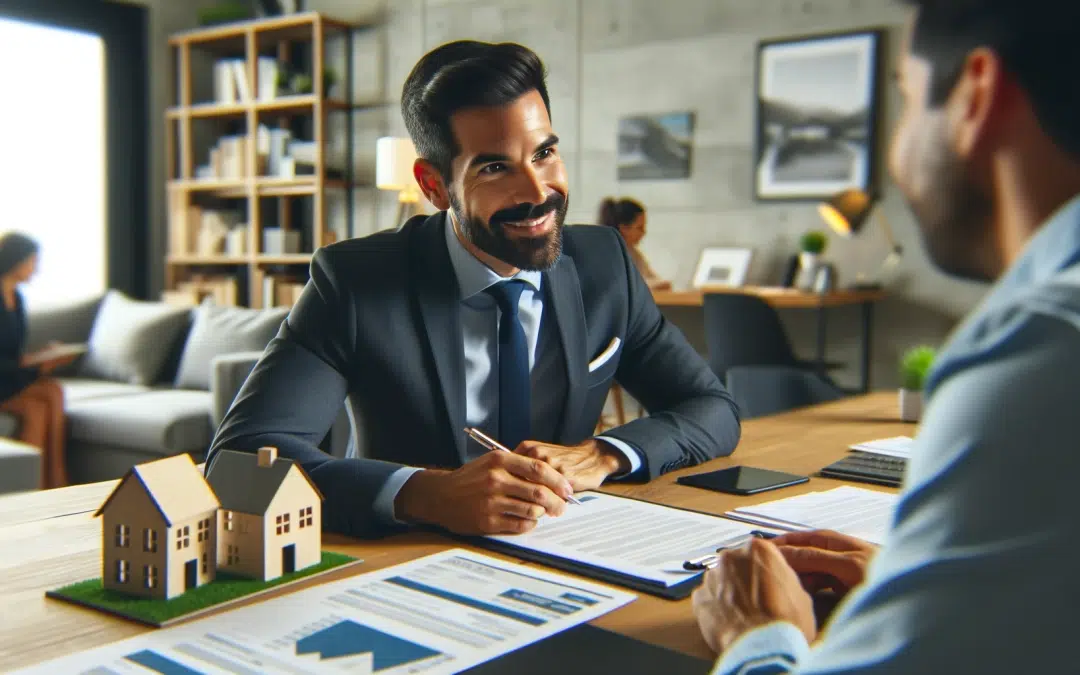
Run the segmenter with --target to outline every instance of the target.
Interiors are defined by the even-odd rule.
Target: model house
[[[218,563],[220,570],[261,580],[269,580],[321,562],[321,513],[322,495],[303,470],[291,460],[278,457],[276,448],[262,448],[256,453],[223,450],[214,458],[206,479],[220,502],[219,522]]]
[[[220,503],[190,456],[182,454],[135,466],[126,473],[95,515],[103,517],[102,582],[105,588],[143,597],[169,599],[215,579],[216,565],[216,525]]]

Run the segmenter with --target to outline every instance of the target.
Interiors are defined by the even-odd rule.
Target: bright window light
[[[41,246],[38,275],[21,289],[30,307],[57,304],[102,293],[106,287],[105,118],[104,108],[105,80],[103,40],[95,35],[0,18],[0,63],[7,64],[0,79],[7,95],[0,109],[0,196],[0,231],[19,230],[35,238]]]

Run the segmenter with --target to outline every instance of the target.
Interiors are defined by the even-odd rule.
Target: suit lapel
[[[575,428],[578,414],[584,404],[586,393],[584,379],[587,360],[586,347],[586,323],[578,275],[571,259],[565,253],[556,265],[543,276],[548,286],[552,312],[556,321],[565,359],[567,379],[567,393],[559,427],[555,435],[561,445],[580,441],[580,439],[568,439],[567,435]]]
[[[463,333],[460,317],[460,294],[457,281],[445,242],[445,213],[439,213],[417,225],[410,238],[410,246],[415,264],[411,277],[415,284],[415,295],[427,339],[428,353],[438,375],[437,395],[441,394],[448,420],[447,441],[451,442],[459,462],[465,462],[465,387]]]

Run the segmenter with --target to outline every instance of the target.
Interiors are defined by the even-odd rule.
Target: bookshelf
[[[177,75],[173,106],[165,111],[168,218],[165,300],[195,304],[210,295],[217,303],[259,307],[291,305],[306,281],[312,252],[352,233],[353,155],[353,112],[352,33],[357,27],[314,11],[226,24],[177,33],[168,39]],[[332,196],[344,202],[344,222],[332,230],[327,203]],[[343,64],[336,70],[328,64],[328,46],[333,40],[343,42]]]

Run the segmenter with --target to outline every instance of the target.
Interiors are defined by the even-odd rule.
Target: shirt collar
[[[500,276],[483,263],[467,250],[456,235],[450,214],[446,211],[445,220],[445,235],[449,254],[461,294],[461,300],[469,299],[495,284],[508,279]],[[541,289],[542,272],[536,271],[520,270],[510,278],[526,281],[535,290]]]
[[[1004,286],[1046,281],[1064,269],[1076,263],[1080,257],[1080,194],[1058,208],[1058,209],[1030,240],[1006,277]]]

